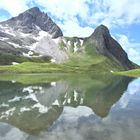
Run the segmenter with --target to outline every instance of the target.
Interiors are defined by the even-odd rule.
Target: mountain
[[[109,31],[107,27],[103,25],[101,25],[97,27],[94,32],[88,39],[88,41],[95,45],[96,48],[99,53],[104,55],[105,56],[109,57],[111,59],[115,59],[119,61],[117,62],[119,62],[125,67],[129,69],[133,69],[134,67],[134,65],[132,63],[128,58],[127,54],[122,48],[118,42],[113,38],[111,36]]]
[[[57,56],[60,57],[62,52],[58,50],[57,46],[56,48],[56,43],[52,40],[57,40],[56,38],[63,36],[61,29],[58,27],[46,13],[40,11],[38,7],[34,7],[20,14],[16,17],[14,17],[6,21],[0,22],[0,58],[2,57],[7,58],[7,55],[11,55],[10,56],[11,61],[19,61],[17,62],[23,61],[21,57],[36,57],[36,59],[38,59],[37,57],[42,57],[41,52],[43,52],[43,57],[45,52],[40,50],[40,46],[36,47],[41,41],[39,41],[45,37],[48,37],[46,38],[51,41],[49,41],[51,48],[49,47],[47,48],[53,50],[57,49],[60,55]],[[20,58],[16,60],[15,56],[11,56],[13,54],[11,50],[14,50],[16,57],[18,57],[20,51]],[[6,62],[1,61],[3,59],[0,59],[0,62],[2,64],[11,64],[11,62],[10,61]],[[50,54],[45,54],[46,57]],[[5,50],[2,49],[5,48]],[[37,50],[37,51],[34,50],[38,49]],[[47,58],[44,59],[47,60]],[[38,60],[36,61],[41,61],[39,60]],[[50,50],[49,53],[51,52]]]
[[[35,8],[32,8],[28,10],[23,13],[20,14],[16,17],[14,17],[6,21],[0,23],[2,25],[10,27],[15,31],[17,31],[17,30],[22,32],[23,33],[37,34],[41,30],[48,32],[51,36],[52,34],[52,38],[56,38],[62,36],[63,36],[61,29],[58,27],[46,13],[39,11],[41,10],[37,7],[33,7]]]
[[[109,31],[107,27],[103,25],[98,26],[92,35],[86,38],[70,37],[64,37],[62,32],[58,25],[56,25],[50,17],[45,13],[40,11],[40,8],[34,7],[30,9],[18,15],[18,16],[2,22],[0,22],[0,64],[11,64],[12,62],[16,62],[20,63],[25,61],[40,62],[46,62],[46,61],[58,63],[64,63],[71,66],[76,67],[81,67],[85,68],[85,65],[89,69],[96,69],[104,71],[111,71],[134,69],[137,66],[129,60],[127,55],[120,45],[116,40],[112,38]]]
[[[120,70],[129,70],[138,67],[137,65],[130,61],[127,54],[123,49],[119,43],[112,37],[107,27],[103,25],[99,25],[90,36],[86,38],[80,38],[76,37],[70,38],[68,37],[64,37],[62,41],[63,42],[61,47],[64,46],[63,48],[69,52],[76,54],[80,54],[85,57],[90,56],[90,59],[92,59],[94,66],[94,68],[96,63],[96,67],[95,70],[98,66],[98,69],[103,69],[109,71],[115,71],[119,69]],[[84,62],[86,63],[89,61],[87,60]],[[76,60],[78,60],[77,57]],[[93,66],[92,63],[91,65]],[[97,64],[96,62],[97,60]]]

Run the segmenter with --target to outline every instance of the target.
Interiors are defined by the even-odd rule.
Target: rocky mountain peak
[[[109,30],[106,26],[101,24],[101,25],[96,28],[93,34],[93,35],[97,35],[95,36],[100,35],[110,35]]]
[[[38,7],[34,7],[20,14],[16,17],[14,17],[6,21],[0,23],[0,24],[5,25],[7,25],[12,28],[16,31],[20,31],[24,33],[29,33],[36,34],[41,30],[48,32],[52,37],[52,38],[56,38],[62,36],[63,36],[61,29],[57,26],[47,14],[48,13],[41,12],[39,8]]]
[[[37,7],[33,7],[24,12],[33,12],[31,13],[41,12],[39,8]]]
[[[94,47],[96,47],[97,51],[101,54],[110,58],[113,59],[117,60],[122,65],[127,69],[133,69],[134,67],[134,66],[130,60],[129,60],[127,55],[126,53],[121,46],[115,39],[111,37],[109,30],[106,26],[102,25],[101,25],[97,27],[94,32],[88,39],[88,41],[92,44],[93,44]]]
[[[109,30],[106,26],[101,24],[101,25],[96,28],[93,33],[89,38],[96,39],[98,40],[99,38],[101,42],[101,39],[103,42],[104,38],[110,38],[111,36]]]
[[[40,11],[41,10],[37,7],[34,7],[30,9],[20,14],[18,14],[20,15],[12,19],[16,19],[15,18],[19,20],[21,20],[30,19],[32,15],[32,18],[37,19],[39,15],[40,16],[43,14],[47,16],[45,17],[48,17],[47,14],[44,13]]]

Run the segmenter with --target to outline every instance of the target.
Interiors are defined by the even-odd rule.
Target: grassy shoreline
[[[70,63],[59,64],[49,63],[37,63],[29,62],[25,62],[20,64],[14,65],[4,65],[0,66],[0,74],[37,74],[58,73],[66,73],[64,74],[71,73],[75,73],[79,74],[90,73],[99,74],[106,73],[111,73],[108,71],[103,71],[105,70],[99,71],[100,67],[97,66],[97,64],[94,64],[91,69],[91,65],[87,64],[88,65],[81,65],[83,64],[78,65],[74,65]],[[119,75],[133,77],[140,77],[140,69],[133,69],[135,70],[124,71],[116,72],[112,73],[115,75]]]
[[[132,70],[119,72],[115,72],[116,75],[119,75],[131,77],[140,77],[140,69],[134,69]]]
[[[70,60],[64,63],[58,64],[46,62],[46,63],[25,62],[15,65],[0,65],[0,74],[9,73],[19,74],[34,73],[108,73],[111,71],[115,71],[122,70],[122,68],[121,66],[117,66],[115,62],[113,62],[110,60],[106,58],[99,56],[94,58],[94,57],[87,56],[89,57],[82,56],[78,56],[76,57],[72,56]]]
[[[78,73],[82,73],[86,71],[89,71],[88,66],[74,66],[65,64],[61,64],[45,63],[35,63],[29,62],[25,62],[20,64],[14,65],[10,65],[0,66],[0,72],[1,74],[8,73],[6,74],[10,73],[19,74],[36,73],[72,73],[70,72]]]
[[[123,71],[126,69],[124,69],[120,66],[110,60],[103,57],[98,57],[94,58],[89,56],[87,57],[76,57],[72,56],[70,60],[66,62],[61,64],[49,63],[50,62],[43,63],[29,62],[25,62],[15,65],[0,65],[0,75],[5,74],[39,74],[43,73],[44,74],[54,73],[73,74],[71,73],[80,74],[102,74],[109,74],[126,76],[135,77],[139,77],[140,75],[140,69],[136,69],[127,71]]]

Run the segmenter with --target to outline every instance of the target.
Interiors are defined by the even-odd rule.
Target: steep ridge
[[[22,32],[25,33],[36,34],[41,30],[48,32],[51,36],[52,34],[52,38],[56,38],[62,36],[63,36],[61,29],[58,27],[46,13],[39,11],[41,10],[37,7],[34,7],[28,10],[23,13],[20,14],[16,17],[14,17],[6,21],[0,23],[2,25],[11,27],[13,30],[17,31],[17,30]]]
[[[123,50],[121,46],[115,39],[111,37],[110,33],[107,27],[103,25],[101,25],[97,27],[94,32],[87,40],[93,44],[94,44],[94,45],[99,53],[110,58],[110,59],[114,59],[114,58],[119,62],[125,67],[129,69],[133,69],[134,67],[134,66],[130,60],[128,58],[127,53]]]

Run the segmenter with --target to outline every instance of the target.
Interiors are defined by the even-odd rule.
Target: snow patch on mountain
[[[51,56],[56,62],[57,63],[61,63],[65,61],[67,58],[68,60],[68,55],[66,54],[67,53],[59,49],[59,42],[61,42],[61,37],[56,39],[58,40],[57,41],[53,39],[49,36],[46,36],[42,38],[37,45],[34,51],[39,53],[43,55]]]
[[[20,45],[12,42],[9,42],[7,43],[15,47],[16,48],[21,48],[21,46],[18,46]]]
[[[80,45],[82,46],[84,41],[81,39],[80,40]]]
[[[9,38],[4,37],[0,37],[0,40],[3,41],[7,40]]]

